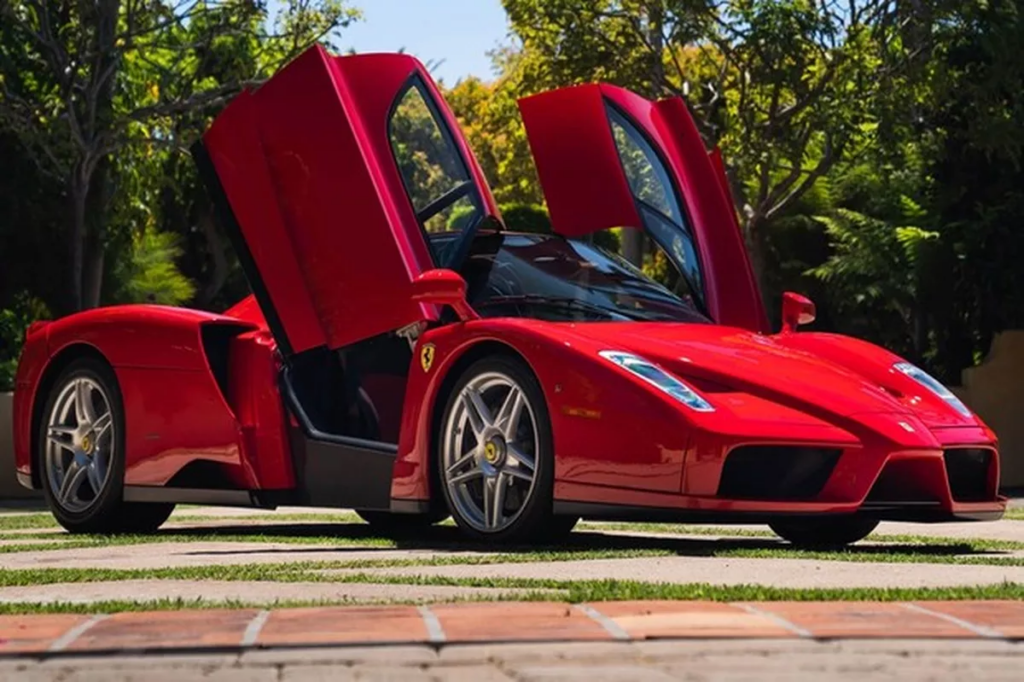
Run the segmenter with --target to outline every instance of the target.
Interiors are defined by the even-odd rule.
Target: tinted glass
[[[467,281],[469,302],[484,316],[524,316],[558,320],[654,319],[699,322],[708,321],[693,305],[647,277],[639,270],[618,256],[583,240],[567,240],[559,236],[501,233],[482,233],[477,235],[461,271]],[[432,239],[435,250],[443,250],[445,242],[452,238],[439,236]]]
[[[613,134],[621,162],[634,196],[642,202],[656,209],[675,222],[681,223],[681,212],[665,168],[649,143],[633,126],[614,110],[608,109]]]
[[[469,173],[452,138],[439,123],[437,116],[418,83],[408,88],[398,101],[390,123],[390,141],[408,194],[422,224],[429,231],[443,231],[449,229],[459,229],[469,224],[476,209]],[[461,187],[465,191],[461,196],[457,196]],[[446,197],[452,198],[450,203],[442,201]]]
[[[652,146],[634,125],[614,109],[609,108],[608,112],[614,139],[624,171],[639,208],[645,226],[649,234],[669,255],[683,281],[679,286],[673,286],[676,292],[699,307],[703,307],[704,295],[703,279],[695,241],[685,222],[685,218],[666,168]]]

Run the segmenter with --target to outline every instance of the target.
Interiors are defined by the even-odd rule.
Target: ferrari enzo
[[[407,54],[333,56],[315,46],[258,88],[234,98],[192,150],[197,166],[245,272],[253,294],[222,314],[150,305],[111,306],[31,325],[20,357],[14,405],[16,467],[22,485],[42,490],[57,520],[72,532],[146,532],[161,526],[177,502],[255,506],[306,505],[351,508],[386,532],[417,530],[451,515],[467,536],[501,542],[552,540],[569,532],[580,518],[768,524],[784,539],[803,545],[843,545],[866,537],[881,520],[995,520],[1003,514],[996,436],[944,386],[902,358],[858,339],[796,329],[814,318],[813,303],[794,293],[784,295],[781,330],[771,331],[744,245],[719,154],[707,151],[682,99],[652,102],[618,86],[590,84],[551,91],[520,100],[522,119],[550,214],[550,232],[507,231],[483,174],[453,116],[424,67]],[[626,230],[641,230],[672,274],[658,283],[618,255],[608,240]]]

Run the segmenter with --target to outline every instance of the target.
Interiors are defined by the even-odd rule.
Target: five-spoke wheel
[[[99,382],[87,376],[76,376],[65,383],[59,392],[49,413],[44,458],[47,481],[59,505],[68,512],[83,512],[101,495],[110,472],[111,455],[114,449],[114,433],[110,399]]]
[[[46,499],[55,517],[64,527],[73,532],[153,531],[164,522],[173,510],[173,504],[123,503],[124,455],[124,416],[118,383],[110,367],[98,359],[83,356],[67,366],[54,383],[42,413],[37,454]]]
[[[451,391],[438,434],[439,477],[447,504],[458,525],[471,536],[488,539],[516,540],[539,539],[552,527],[553,462],[550,423],[542,392],[533,374],[522,362],[506,356],[497,356],[478,361],[466,369]]]

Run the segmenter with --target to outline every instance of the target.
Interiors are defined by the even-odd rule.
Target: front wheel
[[[465,370],[449,395],[437,438],[438,456],[434,458],[438,468],[438,476],[447,506],[460,529],[474,539],[501,542],[525,542],[543,540],[553,521],[552,508],[554,465],[551,425],[542,391],[534,375],[523,362],[504,354],[480,359]]]
[[[778,520],[768,525],[776,534],[798,547],[811,549],[838,548],[854,543],[867,537],[879,524],[879,520],[856,516],[822,516]]]

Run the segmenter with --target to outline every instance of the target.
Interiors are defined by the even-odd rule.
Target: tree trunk
[[[71,205],[70,218],[71,223],[70,228],[71,237],[69,243],[70,268],[71,272],[70,278],[71,294],[69,303],[70,311],[74,313],[83,309],[83,277],[86,224],[86,206],[88,191],[88,182],[82,182],[83,169],[77,168],[73,171],[69,185],[68,192]]]
[[[84,309],[91,309],[99,306],[101,298],[105,259],[105,247],[101,238],[94,232],[92,236],[86,240],[85,258],[82,287],[82,304]]]
[[[746,217],[741,227],[755,280],[758,284],[763,298],[769,295],[766,278],[766,253],[767,249],[766,236],[766,221],[762,216],[755,215]]]
[[[212,274],[202,288],[197,298],[200,305],[205,307],[209,305],[222,289],[227,279],[229,269],[224,246],[220,236],[211,210],[205,210],[199,218],[199,223],[206,241],[207,251],[212,262]]]

